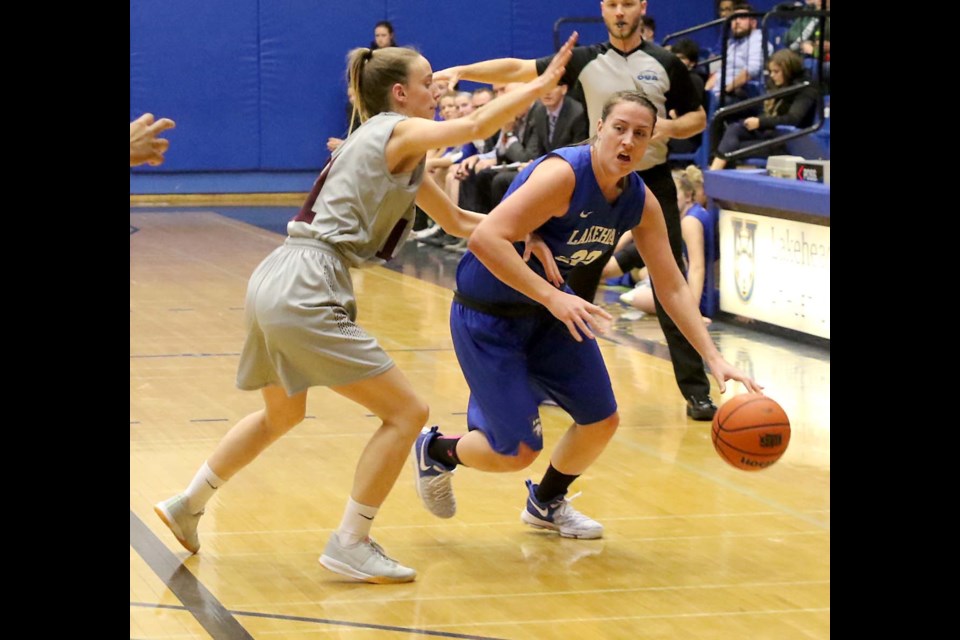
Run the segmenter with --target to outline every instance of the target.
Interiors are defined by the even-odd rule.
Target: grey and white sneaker
[[[521,521],[533,527],[557,531],[563,537],[569,538],[590,539],[602,538],[603,526],[570,506],[570,502],[580,494],[575,494],[568,499],[562,495],[547,503],[540,502],[536,497],[536,489],[538,485],[534,484],[529,479],[525,481],[528,489],[528,497],[525,508],[521,511]]]
[[[179,494],[154,506],[154,511],[171,531],[182,546],[192,553],[197,553],[200,547],[197,528],[200,517],[204,514],[204,510],[192,515],[189,510],[187,497],[183,494]]]
[[[415,480],[417,492],[427,509],[433,514],[441,518],[452,518],[456,511],[456,502],[452,487],[452,479],[455,468],[451,468],[441,462],[430,457],[427,451],[432,440],[439,435],[437,425],[429,428],[425,427],[417,438],[413,446],[412,462],[414,466]]]
[[[380,584],[405,583],[416,579],[416,571],[400,564],[385,554],[384,549],[369,537],[351,546],[342,545],[335,531],[331,536],[319,560],[320,564],[332,572],[366,582]]]

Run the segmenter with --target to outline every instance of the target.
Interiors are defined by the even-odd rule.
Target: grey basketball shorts
[[[248,332],[238,366],[237,387],[251,391],[273,384],[281,384],[289,396],[313,386],[339,386],[374,376],[389,370],[395,364],[375,339],[356,323],[357,309],[349,268],[333,248],[324,243],[304,238],[290,238],[262,261],[250,278],[245,301],[245,324]]]

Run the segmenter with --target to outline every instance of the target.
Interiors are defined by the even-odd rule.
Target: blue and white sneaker
[[[547,529],[557,531],[562,537],[584,539],[592,539],[601,538],[603,533],[603,526],[570,506],[570,502],[581,494],[579,492],[568,499],[562,495],[547,503],[540,502],[536,497],[536,489],[538,485],[534,484],[529,479],[525,481],[528,489],[528,497],[525,508],[521,511],[521,520],[525,523],[536,528]]]
[[[433,439],[439,435],[437,425],[429,428],[424,428],[414,443],[412,460],[414,467],[417,493],[428,510],[439,518],[452,518],[456,511],[456,502],[452,489],[452,478],[455,467],[451,468],[429,456],[428,451],[429,446]]]

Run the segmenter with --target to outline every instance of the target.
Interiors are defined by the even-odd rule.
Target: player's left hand
[[[528,262],[531,256],[535,255],[544,268],[546,279],[556,287],[561,287],[564,281],[551,251],[541,237],[535,233],[530,233],[525,241],[525,245],[523,257],[524,262]]]

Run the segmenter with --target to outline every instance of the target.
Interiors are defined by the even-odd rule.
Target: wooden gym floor
[[[709,329],[726,358],[751,372],[792,418],[792,441],[783,459],[756,474],[731,468],[712,450],[708,423],[687,420],[656,319],[617,320],[613,334],[600,340],[620,405],[622,423],[613,441],[595,465],[573,485],[577,508],[606,525],[603,540],[566,540],[520,524],[525,478],[539,479],[548,463],[548,453],[570,421],[558,407],[542,407],[546,453],[526,471],[493,475],[461,467],[454,480],[459,512],[451,521],[434,518],[420,505],[408,466],[378,516],[373,534],[392,556],[419,571],[415,583],[379,586],[350,582],[324,570],[316,560],[342,514],[358,454],[377,422],[361,408],[322,388],[310,391],[306,420],[217,492],[200,524],[201,552],[189,556],[154,514],[152,504],[184,489],[201,463],[236,420],[259,407],[261,396],[234,388],[235,367],[243,338],[242,305],[249,272],[284,238],[279,233],[296,208],[217,206],[131,207],[130,272],[130,639],[193,638],[493,638],[528,639],[829,638],[830,630],[830,348],[811,346],[717,321]],[[431,423],[450,433],[464,432],[467,389],[452,349],[447,320],[457,254],[410,242],[390,267],[354,271],[361,323],[380,340],[431,407]],[[603,292],[606,307],[619,316],[615,291]],[[735,383],[722,398],[713,390],[717,402],[742,391]]]

